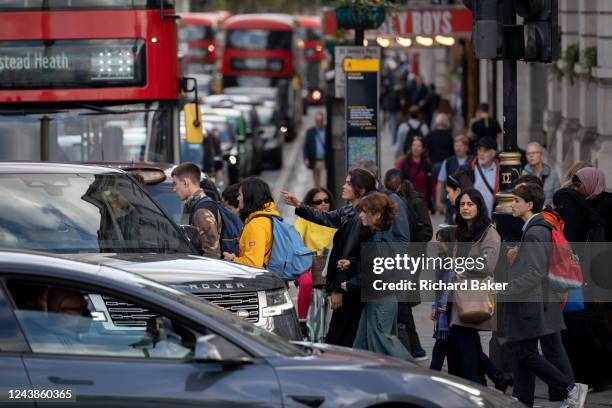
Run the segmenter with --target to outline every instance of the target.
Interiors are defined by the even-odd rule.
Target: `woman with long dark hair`
[[[302,238],[306,247],[316,253],[316,255],[322,255],[332,247],[333,236],[336,232],[336,228],[332,228],[314,223],[301,217],[297,217],[294,226]],[[298,317],[301,321],[307,318],[308,310],[311,302],[312,288],[312,272],[310,271],[300,276],[294,283],[298,286]],[[308,191],[303,200],[304,204],[319,211],[328,212],[334,210],[334,202],[332,194],[326,188],[318,187]]]
[[[319,211],[305,205],[291,193],[284,192],[284,199],[286,204],[296,207],[296,215],[317,224],[338,229],[334,236],[332,249],[329,255],[327,264],[326,289],[330,299],[330,305],[333,311],[326,340],[327,343],[351,347],[354,341],[361,313],[362,304],[359,290],[350,290],[344,291],[341,287],[341,283],[347,281],[352,276],[347,276],[347,272],[338,266],[340,260],[353,258],[360,248],[360,235],[362,227],[357,206],[360,199],[370,192],[376,189],[376,179],[369,171],[357,168],[349,171],[342,189],[342,199],[349,201],[350,203],[336,210],[327,212]]]
[[[245,224],[239,241],[240,255],[224,252],[224,259],[254,267],[263,268],[269,263],[273,241],[272,220],[268,217],[273,216],[279,217],[280,213],[275,208],[274,201],[268,184],[260,178],[250,177],[241,181],[239,190],[238,201],[239,215]]]
[[[464,271],[455,270],[455,281],[459,282],[467,279],[472,280],[485,280],[493,277],[498,258],[501,245],[501,238],[489,219],[486,205],[483,197],[480,192],[470,187],[461,191],[455,202],[457,212],[455,236],[456,244],[454,251],[454,258],[485,258],[485,263],[482,269],[466,267]],[[508,385],[508,381],[504,376],[502,371],[495,367],[488,357],[484,353],[481,345],[479,331],[493,331],[496,327],[495,313],[488,319],[477,323],[462,321],[459,311],[459,300],[457,290],[454,294],[454,302],[451,315],[450,332],[451,349],[454,351],[448,355],[449,361],[449,372],[475,382],[480,382],[486,385],[485,372],[495,383],[496,388],[504,390]]]
[[[414,361],[413,357],[397,338],[397,328],[398,304],[395,296],[388,296],[383,298],[367,302],[362,311],[356,336],[353,344],[354,348],[362,349],[407,360]],[[360,217],[362,224],[366,229],[363,236],[364,242],[375,243],[392,242],[396,241],[391,230],[391,225],[397,211],[396,204],[384,193],[372,192],[361,199],[359,205],[361,210]],[[346,291],[352,288],[361,289],[362,276],[364,272],[360,264],[359,254],[353,259],[343,259],[338,262],[344,270],[354,269],[357,273],[353,278],[346,282],[341,283],[341,288]]]

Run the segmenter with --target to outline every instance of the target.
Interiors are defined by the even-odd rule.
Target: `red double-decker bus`
[[[243,14],[230,17],[224,22],[225,38],[222,72],[223,76],[223,87],[241,86],[246,87],[277,87],[280,99],[281,120],[288,130],[288,138],[293,138],[300,126],[303,108],[302,95],[302,86],[303,54],[300,46],[301,28],[292,16],[281,14]]]
[[[307,92],[306,97],[307,104],[321,104],[323,99],[324,79],[323,71],[325,62],[321,34],[321,16],[298,16],[297,21],[302,28],[303,40],[304,64],[305,65],[304,72],[304,88]]]
[[[182,13],[179,28],[179,47],[183,57],[184,72],[197,73],[207,73],[214,72],[220,53],[219,33],[221,23],[230,16],[228,12],[213,12],[209,13]]]
[[[165,0],[12,0],[0,2],[0,160],[99,161],[142,161],[175,162],[180,161],[179,118],[179,101],[180,83],[177,53],[177,28],[172,1]]]

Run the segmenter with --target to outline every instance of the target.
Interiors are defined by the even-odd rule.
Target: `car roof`
[[[208,115],[226,117],[228,116],[233,117],[239,117],[243,116],[243,112],[237,109],[233,108],[229,108],[210,106],[204,106],[202,109],[202,115]]]
[[[161,170],[165,171],[167,169],[172,168],[176,165],[170,163],[146,162],[138,162],[116,161],[110,161],[106,162],[102,161],[90,161],[83,164],[102,167],[113,168],[124,170],[132,170],[139,169],[144,170],[146,169]]]
[[[63,163],[19,161],[21,162],[0,162],[0,174],[31,173],[49,173],[72,174],[78,173],[85,174],[105,174],[112,173],[123,174],[121,170],[103,166]]]
[[[227,123],[229,122],[227,117],[215,113],[211,113],[205,112],[202,115],[202,121],[214,122],[219,123]]]
[[[85,274],[99,274],[100,266],[95,264],[76,261],[63,258],[52,255],[27,251],[9,250],[11,251],[0,249],[0,267],[6,267],[6,264],[30,266],[42,266],[46,267],[51,266],[54,268],[69,269],[75,269]]]
[[[225,101],[236,103],[250,103],[253,99],[247,95],[241,94],[214,94],[212,95],[208,95],[204,98],[206,103],[219,103]]]
[[[247,95],[268,96],[273,97],[278,93],[278,89],[271,87],[228,87],[223,89],[226,95]]]

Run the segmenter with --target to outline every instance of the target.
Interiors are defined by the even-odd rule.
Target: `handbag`
[[[320,287],[325,285],[326,281],[326,274],[323,273],[327,270],[325,269],[328,257],[327,255],[318,255],[313,257],[311,269],[312,273],[312,283],[313,287]]]
[[[457,310],[457,316],[463,323],[476,324],[482,323],[492,318],[495,311],[495,303],[493,294],[487,291],[475,290],[467,290],[457,289],[454,294],[454,306]]]

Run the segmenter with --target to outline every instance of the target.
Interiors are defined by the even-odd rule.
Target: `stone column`
[[[527,143],[531,141],[536,141],[544,145],[547,145],[544,135],[543,114],[547,106],[547,97],[546,93],[542,91],[542,87],[546,82],[546,73],[547,67],[543,64],[518,62],[518,102],[517,106],[518,110],[518,146],[525,149]]]
[[[609,23],[612,18],[612,2],[608,0],[598,0],[597,26],[598,36],[597,40],[598,60],[598,66],[594,71],[594,76],[598,79],[597,90],[597,134],[596,139],[591,148],[591,160],[595,166],[600,168],[606,175],[608,180],[612,180],[612,25]]]
[[[573,152],[573,141],[576,137],[580,127],[578,119],[579,117],[579,90],[576,78],[572,80],[566,73],[563,78],[561,88],[561,113],[562,117],[560,125],[556,131],[554,142],[549,152],[549,160],[559,174],[563,174],[565,169],[573,164],[574,155]],[[559,23],[562,30],[561,46],[562,51],[566,50],[569,45],[577,44],[579,40],[578,31],[578,10],[579,0],[560,0],[559,5]]]
[[[584,69],[582,65],[578,65],[576,70],[579,75],[578,83],[579,89],[579,122],[580,128],[576,137],[573,141],[573,162],[581,160],[589,161],[591,158],[591,151],[596,137],[597,115],[597,84],[595,79]],[[579,4],[579,42],[581,54],[581,62],[584,62],[584,52],[588,49],[597,46],[597,29],[598,25],[597,16],[597,5],[596,1],[581,1]]]
[[[559,127],[561,120],[561,82],[551,68],[548,68],[548,72],[546,73],[547,81],[546,80],[547,86],[546,92],[547,106],[543,113],[543,117],[544,143],[549,150],[554,144],[557,128]]]

